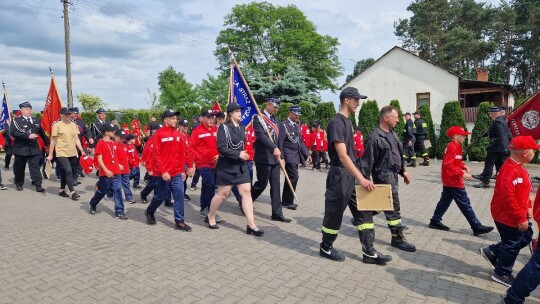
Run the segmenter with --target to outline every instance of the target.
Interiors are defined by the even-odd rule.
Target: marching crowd
[[[141,189],[141,165],[146,167],[145,186],[141,191],[141,202],[147,204],[150,193],[155,192],[145,211],[147,224],[156,225],[154,214],[161,203],[173,208],[176,229],[186,232],[193,230],[184,220],[184,201],[192,199],[186,193],[188,176],[192,178],[190,189],[195,190],[201,178],[200,214],[210,229],[219,229],[222,219],[217,213],[222,202],[233,192],[246,219],[246,234],[263,237],[264,232],[257,226],[252,204],[270,184],[271,220],[287,223],[292,221],[283,215],[283,207],[294,211],[298,208],[295,191],[299,178],[299,167],[312,163],[312,170],[320,171],[322,162],[326,164],[327,176],[320,256],[336,261],[342,261],[346,258],[333,247],[341,226],[344,213],[348,206],[362,246],[363,263],[385,265],[393,258],[374,249],[375,233],[373,219],[380,211],[361,211],[357,210],[355,184],[372,191],[376,184],[391,184],[393,210],[383,211],[391,237],[391,246],[409,252],[416,252],[416,246],[405,239],[401,217],[398,181],[401,176],[407,186],[412,180],[406,168],[416,166],[417,154],[424,160],[420,165],[430,166],[426,150],[427,126],[418,112],[406,114],[402,141],[397,135],[395,128],[400,118],[396,107],[386,106],[380,109],[378,126],[365,138],[349,119],[356,111],[363,97],[356,88],[348,87],[341,91],[339,111],[324,131],[316,121],[309,126],[300,123],[302,109],[296,105],[289,107],[288,118],[280,123],[275,116],[281,104],[280,98],[268,96],[264,108],[246,128],[242,123],[242,107],[236,103],[229,103],[225,112],[206,109],[197,117],[190,133],[188,120],[180,118],[177,111],[167,110],[162,113],[160,122],[154,116],[144,132],[136,119],[132,124],[132,131],[126,126],[120,127],[105,120],[106,112],[102,108],[97,111],[97,119],[88,128],[79,116],[77,108],[62,108],[59,120],[53,123],[51,134],[45,134],[38,119],[32,116],[32,106],[28,101],[19,105],[20,113],[6,124],[4,131],[5,169],[9,170],[13,154],[14,183],[18,191],[23,191],[27,163],[32,183],[37,192],[44,192],[42,185],[42,172],[49,178],[45,163],[55,162],[55,173],[60,181],[58,196],[79,200],[75,187],[81,182],[77,180],[96,169],[98,177],[94,194],[88,204],[89,214],[97,214],[97,204],[105,197],[113,200],[116,218],[125,221],[124,202],[135,203],[132,188]],[[540,283],[540,249],[536,249],[531,259],[514,279],[512,269],[519,251],[531,242],[533,233],[530,218],[540,222],[540,197],[531,198],[532,184],[524,164],[529,163],[540,148],[530,136],[511,137],[507,129],[499,130],[504,119],[504,109],[494,107],[489,109],[494,122],[490,128],[487,167],[480,176],[472,176],[463,160],[463,142],[470,133],[459,126],[450,127],[445,135],[450,139],[442,161],[442,193],[428,226],[433,229],[450,230],[441,220],[453,200],[468,221],[475,236],[491,232],[495,228],[482,225],[474,213],[463,182],[474,177],[483,181],[479,188],[488,188],[494,163],[498,172],[491,204],[491,212],[501,239],[498,243],[480,249],[480,253],[494,269],[492,280],[509,287],[504,303],[522,303]],[[280,170],[287,173],[281,192]],[[0,173],[0,190],[8,190],[2,183]],[[492,136],[506,139],[491,140]]]

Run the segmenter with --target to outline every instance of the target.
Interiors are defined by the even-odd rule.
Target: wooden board
[[[45,162],[45,166],[44,170],[45,176],[46,179],[50,179],[52,170],[52,163],[50,161],[46,160]]]
[[[360,211],[390,211],[394,209],[393,206],[392,192],[391,185],[387,184],[376,184],[374,190],[370,191],[359,185],[356,185],[356,189],[357,209]]]

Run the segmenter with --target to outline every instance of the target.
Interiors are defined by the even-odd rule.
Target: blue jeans
[[[254,163],[252,160],[248,160],[250,161],[247,161],[249,174],[250,176],[251,184],[253,180],[253,167]],[[241,197],[239,193],[237,185],[234,185],[232,188],[232,192],[239,203],[241,203]]]
[[[140,183],[140,169],[139,167],[135,167],[130,169],[129,177],[130,181],[132,179],[134,180],[133,185],[135,187],[139,185]]]
[[[153,177],[154,191],[154,195],[150,204],[147,209],[148,214],[154,214],[157,209],[168,197],[170,198],[171,193],[174,200],[174,214],[175,222],[184,222],[184,190],[182,176],[181,174],[177,174],[179,175],[172,176],[169,182],[164,181],[161,177]]]
[[[511,287],[507,290],[507,294],[505,298],[506,303],[519,304],[524,303],[526,297],[528,297],[532,291],[534,291],[540,283],[540,246],[537,247],[530,260],[518,274],[515,279]]]
[[[200,200],[200,205],[201,211],[205,209],[209,209],[211,201],[215,193],[215,169],[207,168],[200,168],[199,171],[202,181]]]
[[[131,201],[133,198],[132,192],[130,188],[129,178],[129,174],[120,174],[119,177],[120,175],[121,188],[123,189],[126,201]],[[114,196],[113,189],[109,187],[109,191],[107,192],[107,196],[109,199],[114,197],[115,201],[118,199]],[[120,200],[122,199],[122,195],[121,197],[122,192],[120,192]]]
[[[455,201],[458,207],[469,223],[472,229],[478,228],[481,224],[474,212],[472,208],[470,200],[464,188],[462,189],[453,187],[449,187],[443,186],[443,190],[441,194],[441,197],[437,205],[433,216],[430,220],[439,222],[442,221],[442,218],[453,200]]]
[[[124,205],[122,200],[121,183],[121,176],[116,174],[113,178],[109,178],[105,176],[100,176],[97,185],[98,189],[92,198],[89,203],[94,209],[97,205],[110,189],[112,189],[115,198],[114,202],[115,215],[124,214]],[[115,199],[119,197],[119,200]]]
[[[518,228],[510,227],[495,221],[495,223],[501,237],[501,242],[489,246],[489,250],[497,256],[497,263],[495,269],[495,273],[499,275],[509,275],[512,273],[512,269],[520,250],[526,246],[531,242],[533,233],[531,223],[529,223],[529,228],[525,231],[521,232]]]

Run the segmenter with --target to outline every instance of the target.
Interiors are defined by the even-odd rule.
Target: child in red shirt
[[[117,155],[119,160],[119,164],[124,168],[119,171],[121,184],[125,197],[126,202],[133,204],[135,203],[132,192],[130,188],[129,177],[130,179],[129,151],[128,153],[129,147],[125,141],[127,134],[124,130],[116,130],[115,135],[115,140]],[[117,200],[122,200],[121,191],[120,193],[120,197],[115,197],[111,188],[106,196],[110,197],[114,197],[115,204]]]
[[[133,186],[134,189],[141,189],[140,182],[140,170],[139,166],[140,162],[139,152],[136,146],[137,136],[134,134],[128,134],[126,138],[128,150],[127,149],[128,155],[128,161],[130,170],[129,177],[130,180],[134,179]]]
[[[469,223],[475,236],[487,233],[495,228],[482,225],[476,216],[473,210],[462,180],[471,180],[472,176],[469,173],[469,169],[462,159],[463,150],[462,145],[467,135],[471,134],[459,126],[453,126],[447,130],[447,135],[451,140],[447,146],[443,158],[441,172],[443,190],[439,201],[429,224],[429,228],[447,231],[451,229],[442,223],[442,218],[454,199],[458,207]]]
[[[494,193],[491,203],[491,212],[501,239],[499,243],[480,249],[480,254],[495,267],[494,273],[491,277],[494,281],[510,287],[514,279],[512,275],[512,269],[520,250],[529,244],[532,239],[532,226],[528,219],[532,216],[532,204],[530,198],[532,187],[529,174],[523,164],[528,163],[533,159],[536,150],[540,149],[531,136],[517,136],[509,143],[510,156],[501,167],[497,175]]]
[[[117,146],[113,141],[116,128],[113,125],[107,124],[101,128],[104,134],[103,140],[100,140],[96,146],[95,151],[95,158],[96,166],[99,170],[99,178],[96,191],[89,203],[89,211],[92,215],[96,214],[96,206],[107,193],[111,186],[115,197],[120,197],[120,200],[115,200],[115,212],[117,219],[126,220],[127,218],[124,212],[124,206],[121,197],[121,187],[120,172],[125,168],[119,163],[119,159],[117,151]]]

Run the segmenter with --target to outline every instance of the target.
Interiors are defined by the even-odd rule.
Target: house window
[[[424,93],[417,93],[416,96],[416,109],[418,110],[422,105],[427,104],[427,107],[430,108],[430,93],[428,92]]]

